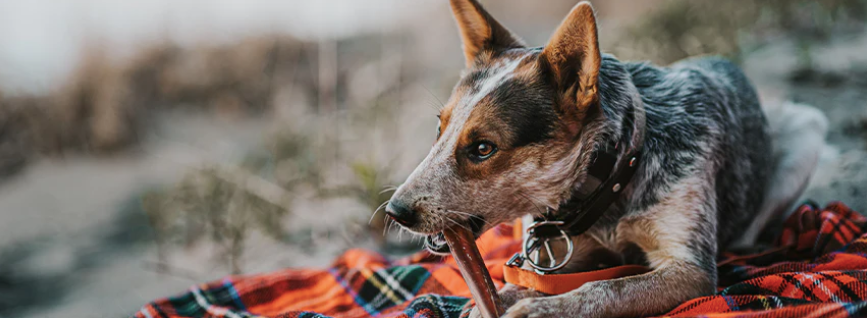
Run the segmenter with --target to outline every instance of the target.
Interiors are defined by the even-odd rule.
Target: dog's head
[[[592,6],[583,2],[574,7],[544,48],[529,48],[493,18],[474,0],[451,0],[451,6],[461,33],[467,68],[440,115],[436,142],[427,156],[395,193],[386,208],[387,214],[410,231],[421,234],[433,234],[453,225],[471,226],[476,235],[492,225],[557,204],[566,197],[576,180],[584,128],[593,118],[601,116],[597,93],[597,81],[602,60],[598,45],[596,24]]]

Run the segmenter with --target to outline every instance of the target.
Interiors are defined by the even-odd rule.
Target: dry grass
[[[735,60],[754,49],[780,37],[792,37],[799,43],[801,63],[805,66],[811,65],[809,45],[827,40],[832,32],[860,31],[867,16],[867,0],[832,0],[828,1],[754,0],[746,1],[676,0],[669,1],[641,21],[628,28],[614,46],[614,52],[630,59],[647,59],[666,64],[691,56],[710,54],[724,55]]]
[[[10,138],[23,149],[22,153],[56,156],[68,152],[110,153],[127,148],[137,142],[155,110],[162,108],[192,108],[231,116],[265,112],[271,107],[276,87],[292,84],[308,88],[307,95],[315,87],[310,58],[304,52],[310,45],[285,36],[248,39],[231,45],[185,49],[166,43],[155,44],[123,62],[116,62],[97,46],[92,46],[86,51],[73,74],[59,87],[47,95],[10,98],[0,98],[0,120],[19,122],[15,136],[2,135],[2,143],[10,143]]]

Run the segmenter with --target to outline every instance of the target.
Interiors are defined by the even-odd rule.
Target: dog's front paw
[[[522,299],[509,308],[503,316],[505,318],[543,318],[566,317],[602,317],[598,311],[588,307],[581,306],[581,301],[577,299],[564,297],[564,295],[559,296],[530,298]]]
[[[526,298],[519,301],[509,308],[503,317],[506,318],[532,318],[555,317],[562,317],[566,313],[560,309],[561,305],[559,300],[554,300],[553,297],[540,297],[538,298]]]
[[[543,293],[510,284],[508,284],[503,288],[497,292],[501,303],[505,308],[509,308],[519,300],[528,298],[545,296]],[[482,318],[481,313],[478,307],[473,307],[468,317],[471,318]]]

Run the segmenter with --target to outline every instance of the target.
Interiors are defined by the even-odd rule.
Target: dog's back
[[[690,151],[707,151],[719,166],[716,182],[718,244],[721,248],[733,243],[738,247],[751,246],[768,223],[780,217],[803,192],[816,168],[827,128],[827,121],[822,113],[813,107],[786,102],[776,107],[765,107],[770,126],[753,87],[739,68],[727,60],[713,57],[703,57],[681,61],[667,68],[654,67],[645,63],[627,64],[647,109],[651,138],[666,138],[664,153],[671,155],[667,163],[675,166],[686,158],[678,157]]]
[[[660,170],[667,174],[658,176],[669,181],[647,180],[652,184],[673,184],[683,173],[680,169],[692,166],[695,158],[710,158],[708,171],[717,171],[714,182],[717,212],[717,244],[721,249],[734,240],[743,228],[748,226],[763,203],[773,161],[770,153],[771,143],[768,126],[756,93],[751,84],[737,66],[724,59],[712,57],[705,57],[685,60],[667,67],[657,67],[644,63],[626,64],[645,105],[648,123],[647,140],[648,152],[659,154],[663,166]]]

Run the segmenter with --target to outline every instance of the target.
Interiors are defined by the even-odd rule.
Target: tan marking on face
[[[450,100],[444,107],[440,112],[439,117],[439,128],[440,133],[445,132],[447,128],[452,115],[452,111],[454,108],[455,103]],[[462,88],[457,88],[456,93],[462,92]],[[436,142],[436,143],[442,135],[438,136]]]
[[[488,177],[507,168],[504,164],[508,163],[511,155],[508,146],[508,141],[511,137],[503,119],[496,116],[494,105],[489,104],[491,98],[485,98],[476,106],[461,132],[454,155],[458,161],[460,172],[470,178],[479,179]],[[488,142],[496,146],[498,150],[491,158],[480,162],[471,162],[467,157],[467,153],[474,144],[483,141]]]

